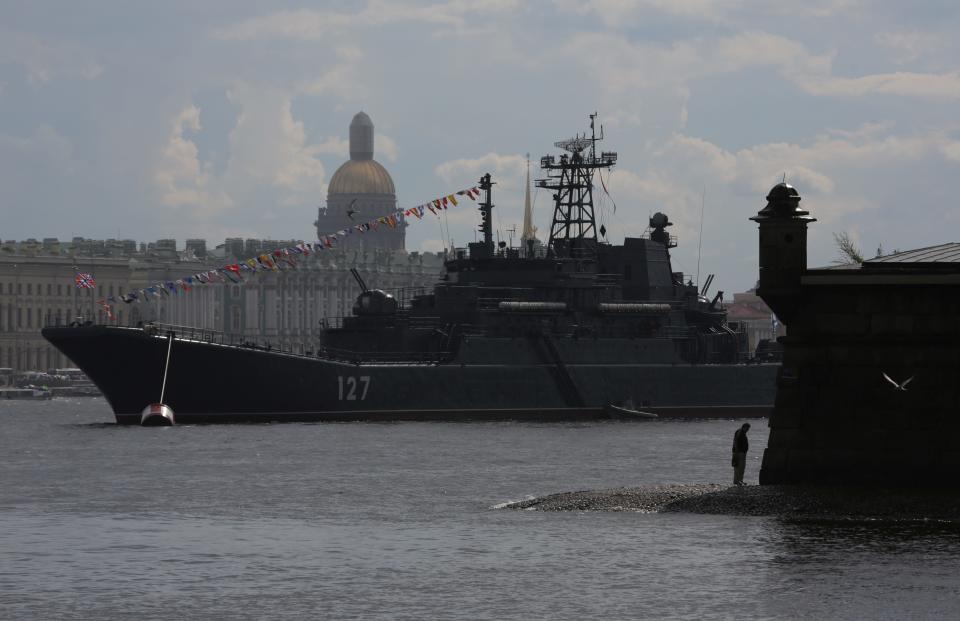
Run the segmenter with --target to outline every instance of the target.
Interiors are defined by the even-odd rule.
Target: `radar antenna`
[[[596,113],[590,115],[590,131],[555,143],[556,147],[567,151],[569,155],[563,154],[558,157],[550,156],[541,157],[541,168],[546,171],[547,179],[536,180],[537,187],[553,190],[555,206],[548,245],[555,255],[572,258],[594,256],[598,242],[595,223],[593,199],[593,174],[597,169],[610,169],[617,161],[617,152],[601,152],[598,156],[595,144],[604,138],[602,125],[598,136],[595,127]]]

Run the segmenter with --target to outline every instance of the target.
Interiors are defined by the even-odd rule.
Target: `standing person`
[[[744,485],[743,479],[746,462],[746,457],[749,447],[749,442],[747,437],[747,433],[750,428],[750,423],[744,423],[735,433],[733,443],[733,452],[732,465],[734,468],[734,485],[740,486]]]

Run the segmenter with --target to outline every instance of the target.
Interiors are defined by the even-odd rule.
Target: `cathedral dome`
[[[353,117],[349,130],[349,143],[350,159],[335,172],[328,187],[328,195],[345,194],[395,194],[395,188],[391,177],[384,167],[373,159],[374,149],[374,126],[369,116],[361,111]]]
[[[351,159],[341,165],[331,178],[328,188],[328,195],[343,194],[395,194],[395,187],[391,177],[384,167],[373,159]]]

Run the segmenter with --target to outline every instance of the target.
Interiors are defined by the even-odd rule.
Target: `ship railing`
[[[315,349],[313,345],[305,341],[287,342],[279,335],[272,339],[268,336],[255,337],[190,326],[184,326],[154,322],[150,322],[141,327],[146,333],[164,336],[172,334],[178,339],[194,341],[248,349],[256,349],[294,355],[313,356]]]
[[[322,329],[338,329],[343,327],[343,316],[331,316],[329,317],[324,317],[320,322]]]
[[[397,312],[397,317],[401,320],[405,321],[407,326],[413,328],[418,328],[431,327],[440,325],[439,320],[435,317],[410,315],[405,309]],[[345,316],[333,316],[327,317],[320,324],[322,329],[339,329],[344,327]]]
[[[434,317],[426,316],[421,317],[417,316],[407,316],[407,326],[413,328],[423,328],[438,327],[442,325],[438,318]]]
[[[606,273],[598,273],[596,276],[596,283],[600,286],[614,286],[619,285],[622,281],[622,277],[620,274]]]
[[[237,346],[244,346],[249,344],[249,338],[239,334],[229,333],[211,329],[154,322],[150,322],[144,325],[142,329],[146,332],[161,335],[166,335],[173,333],[178,339],[198,341],[217,344]]]
[[[663,338],[674,340],[693,338],[694,334],[689,326],[671,326],[662,326],[657,332],[656,337]]]
[[[424,287],[402,287],[386,291],[393,295],[397,301],[400,308],[409,308],[414,298],[425,295],[433,290],[432,288]]]
[[[451,360],[453,353],[444,351],[438,352],[360,352],[336,348],[322,347],[315,352],[317,357],[356,364],[366,363],[385,364],[437,364]]]

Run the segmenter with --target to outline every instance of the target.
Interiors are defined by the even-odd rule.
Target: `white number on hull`
[[[359,376],[359,378],[354,376],[338,376],[338,397],[340,401],[346,400],[350,401],[361,400],[365,400],[367,395],[370,383],[370,376]],[[358,393],[358,382],[359,384],[359,396]]]

